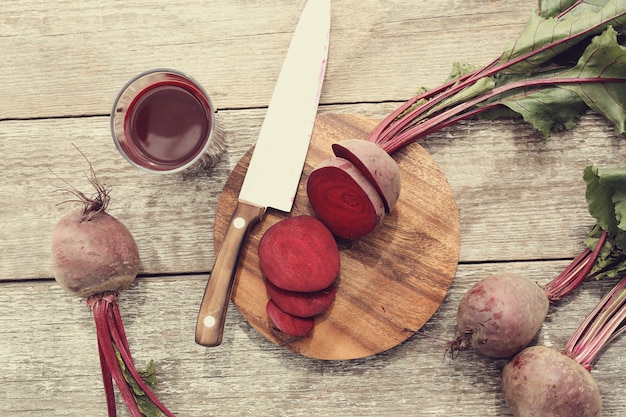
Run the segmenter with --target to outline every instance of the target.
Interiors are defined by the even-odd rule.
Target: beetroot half
[[[385,210],[388,214],[395,206],[399,197],[401,186],[400,170],[396,162],[388,153],[375,143],[366,140],[358,139],[348,139],[332,145],[334,154],[349,161],[359,169],[376,189],[381,197],[385,206]]]
[[[371,232],[382,223],[385,212],[384,204],[377,190],[362,172],[353,164],[349,161],[338,157],[333,157],[322,162],[312,171],[307,180],[307,195],[311,206],[316,215],[334,235],[344,238],[353,239],[361,237]]]

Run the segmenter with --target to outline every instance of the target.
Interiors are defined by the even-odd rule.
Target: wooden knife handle
[[[200,308],[196,326],[195,339],[198,344],[206,346],[217,346],[221,344],[227,310],[231,296],[241,248],[251,226],[262,219],[266,209],[239,201],[231,218],[222,243],[216,255],[215,263],[209,278]]]

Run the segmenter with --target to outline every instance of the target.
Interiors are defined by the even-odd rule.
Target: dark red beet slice
[[[334,284],[327,288],[321,291],[311,292],[302,292],[288,291],[277,287],[268,280],[265,281],[268,296],[276,303],[279,308],[285,312],[298,317],[311,317],[322,313],[330,307],[334,299],[336,293],[336,289]]]
[[[363,236],[373,231],[377,226],[381,224],[385,213],[383,202],[378,192],[372,184],[356,166],[349,161],[338,157],[334,157],[321,162],[311,173],[307,181],[307,195],[310,203],[316,215],[335,236],[350,239],[355,239]]]
[[[269,318],[280,331],[291,336],[302,337],[308,336],[313,329],[314,325],[314,319],[311,317],[304,318],[295,316],[285,312],[278,307],[272,300],[269,300],[266,306],[266,310]]]
[[[333,236],[323,223],[311,216],[302,215],[289,218],[280,221],[269,228],[259,242],[258,252],[261,269],[267,279],[281,289],[290,291],[307,292],[321,291],[327,288],[334,282],[338,275],[340,267],[340,258],[338,246]]]

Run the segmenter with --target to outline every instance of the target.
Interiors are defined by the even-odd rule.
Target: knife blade
[[[230,300],[241,249],[251,227],[263,218],[266,209],[271,208],[286,212],[291,210],[302,172],[316,116],[327,62],[330,33],[330,0],[308,0],[301,14],[285,58],[257,140],[235,209],[216,255],[215,263],[210,275],[201,304],[196,325],[195,339],[198,344],[206,346],[217,346],[221,344],[228,305]]]

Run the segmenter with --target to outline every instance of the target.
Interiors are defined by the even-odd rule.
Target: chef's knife
[[[214,266],[209,278],[198,316],[195,335],[196,343],[206,346],[216,346],[221,343],[227,309],[231,295],[241,247],[252,225],[261,220],[268,207],[290,213],[297,190],[305,160],[316,115],[327,61],[330,29],[330,0],[308,0],[295,30],[272,97],[238,198],[238,202],[230,221],[223,240],[217,252]]]

